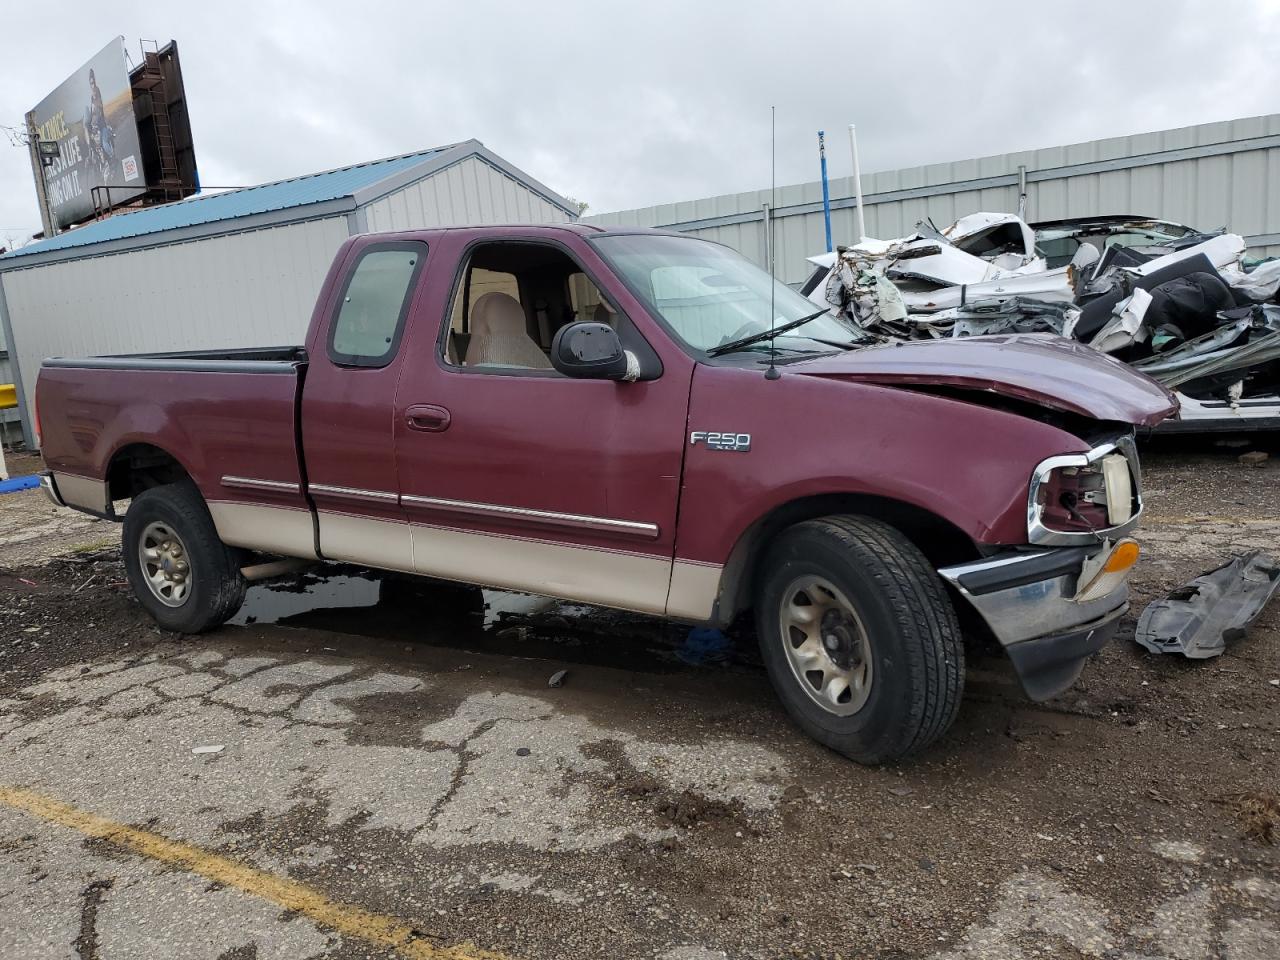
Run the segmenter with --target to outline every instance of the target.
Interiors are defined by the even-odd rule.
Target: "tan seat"
[[[509,295],[499,292],[489,292],[480,296],[472,307],[470,316],[472,334],[467,351],[466,362],[468,366],[496,365],[535,369],[552,369],[552,364],[528,333],[524,311],[520,304]]]

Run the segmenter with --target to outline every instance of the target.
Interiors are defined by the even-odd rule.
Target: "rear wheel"
[[[881,763],[924,749],[946,731],[958,712],[964,677],[963,646],[954,610],[939,578],[921,552],[895,529],[880,521],[854,516],[835,516],[798,524],[780,534],[766,555],[761,595],[757,608],[757,626],[764,662],[777,692],[792,717],[813,738],[861,763]]]
[[[139,602],[162,627],[182,633],[199,633],[218,626],[235,614],[242,605],[247,585],[240,573],[239,552],[222,544],[202,496],[189,480],[150,489],[133,498],[123,523],[123,558],[127,576]]]

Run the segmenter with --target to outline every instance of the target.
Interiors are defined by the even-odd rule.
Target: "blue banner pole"
[[[825,151],[825,132],[820,130],[818,136],[820,159],[826,246],[827,253],[833,251],[831,225],[831,218],[828,179]]]

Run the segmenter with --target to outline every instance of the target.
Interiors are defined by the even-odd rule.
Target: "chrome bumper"
[[[57,506],[62,507],[68,506],[63,500],[58,489],[56,482],[51,472],[47,471],[40,473],[40,484],[41,488],[50,501]]]
[[[942,568],[938,572],[979,615],[1010,657],[1029,697],[1041,701],[1062,692],[1073,683],[1088,656],[1102,647],[1115,631],[1119,619],[1128,609],[1127,575],[1111,592],[1082,602],[1074,599],[1083,566],[1110,546],[1100,545],[1092,547],[1063,548],[1009,553],[989,559]]]

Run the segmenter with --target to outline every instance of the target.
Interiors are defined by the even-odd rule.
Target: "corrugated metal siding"
[[[863,175],[867,234],[885,239],[904,235],[926,216],[941,227],[978,210],[1016,212],[1018,197],[1016,184],[965,184],[990,178],[1016,178],[1020,164],[1029,173],[1027,218],[1043,220],[1121,213],[1141,214],[1181,222],[1203,229],[1225,228],[1248,237],[1280,237],[1280,144],[1262,146],[1248,141],[1280,136],[1280,115],[1271,115],[1097,141]],[[770,191],[762,190],[584,217],[584,221],[605,226],[674,227],[731,246],[763,265],[765,248],[759,210],[770,201]],[[776,259],[779,276],[791,285],[801,283],[811,270],[805,259],[826,249],[822,210],[788,213],[787,206],[821,203],[821,183],[816,181],[777,188]],[[852,207],[832,210],[832,234],[836,244],[854,241],[856,216]],[[1150,155],[1222,144],[1222,155],[1162,160]],[[833,202],[853,197],[852,178],[834,178],[829,184]],[[693,221],[756,215],[746,222],[691,227]],[[1256,242],[1250,253],[1259,256],[1280,255],[1280,244]],[[1108,162],[1119,169],[1071,171],[1072,167]],[[918,191],[921,196],[894,197],[904,191]],[[1036,172],[1052,173],[1045,179],[1035,180]]]
[[[571,218],[565,211],[478,158],[470,156],[438,173],[364,206],[367,228],[371,232],[476,224],[568,222]]]
[[[3,342],[3,335],[0,333],[0,384],[14,383],[12,360]],[[17,407],[0,410],[0,423],[17,423],[20,419],[19,411]],[[10,439],[13,435],[5,433],[5,439]]]
[[[41,359],[50,356],[77,356],[302,343],[314,302],[337,247],[349,236],[345,216],[12,271],[0,275],[14,335],[29,410]]]

